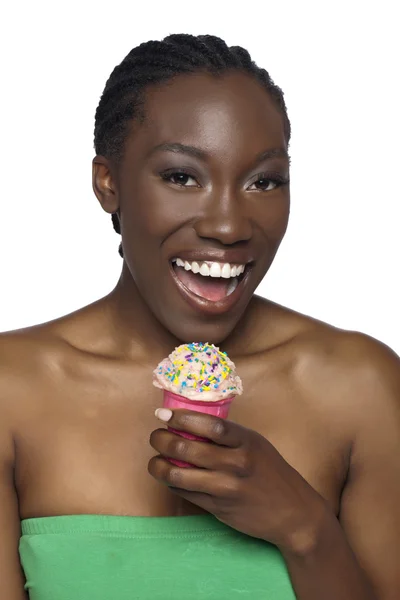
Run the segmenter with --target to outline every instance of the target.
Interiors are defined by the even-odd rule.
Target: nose
[[[232,191],[228,191],[222,194],[213,194],[207,199],[207,203],[201,216],[194,225],[195,231],[199,237],[216,240],[225,245],[229,245],[250,240],[252,236],[252,225],[248,215],[245,214],[244,200],[239,197]]]

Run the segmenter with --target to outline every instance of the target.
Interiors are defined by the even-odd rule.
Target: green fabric
[[[61,516],[29,519],[22,521],[22,536],[20,542],[20,556],[31,600],[231,600],[249,598],[253,600],[296,600],[283,559],[276,546],[240,533],[218,521],[212,514],[177,517],[142,517],[91,515]]]

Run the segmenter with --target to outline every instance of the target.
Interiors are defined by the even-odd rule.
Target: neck
[[[162,357],[181,342],[162,326],[152,313],[144,301],[124,261],[120,278],[116,286],[107,298],[108,302],[108,310],[112,323],[113,330],[123,353],[128,356],[136,356],[148,357],[154,360],[158,355]]]
[[[107,297],[107,309],[113,337],[118,340],[119,352],[126,357],[154,361],[162,358],[183,342],[174,336],[158,321],[142,298],[134,280],[125,263],[124,263],[120,278],[115,288]],[[231,356],[237,356],[246,352],[244,340],[251,340],[254,326],[254,317],[257,312],[258,299],[254,296],[242,318],[236,326],[234,330],[220,345]]]

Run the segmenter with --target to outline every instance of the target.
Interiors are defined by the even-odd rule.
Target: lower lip
[[[246,288],[249,277],[251,273],[252,267],[247,267],[247,271],[244,277],[238,284],[235,290],[231,294],[216,302],[211,301],[196,294],[190,290],[180,281],[176,275],[172,264],[170,264],[170,268],[173,279],[177,286],[179,291],[188,304],[197,311],[209,315],[218,315],[228,312],[237,303],[242,296]]]

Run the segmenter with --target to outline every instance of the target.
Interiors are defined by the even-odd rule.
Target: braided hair
[[[108,79],[95,114],[94,145],[96,153],[118,162],[122,158],[130,121],[134,118],[143,123],[145,116],[144,110],[145,92],[149,85],[162,83],[180,74],[199,72],[207,72],[217,76],[232,71],[240,71],[251,75],[264,87],[278,107],[283,117],[284,133],[288,144],[290,140],[291,128],[282,91],[273,81],[266,70],[258,67],[244,48],[237,46],[228,47],[222,39],[209,35],[172,34],[159,41],[148,41],[132,49],[120,64],[116,66]],[[112,222],[116,233],[121,233],[118,213],[112,213]],[[119,248],[119,254],[123,256],[122,243]]]

